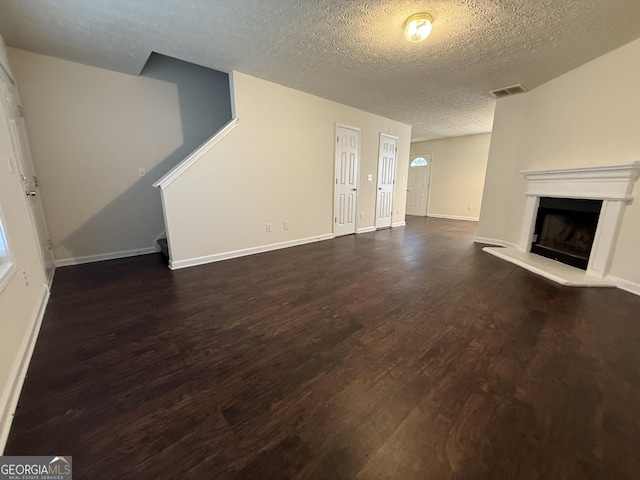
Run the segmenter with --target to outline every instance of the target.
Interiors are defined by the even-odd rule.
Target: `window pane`
[[[4,263],[9,261],[8,260],[9,255],[7,246],[4,233],[2,222],[2,220],[0,217],[0,263]]]
[[[410,165],[411,167],[426,166],[428,165],[428,163],[426,159],[422,157],[417,157],[412,161]]]

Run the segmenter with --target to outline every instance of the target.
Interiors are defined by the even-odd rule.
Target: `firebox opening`
[[[603,200],[555,198],[541,197],[538,210],[531,252],[553,259],[572,266],[586,270],[594,239]]]

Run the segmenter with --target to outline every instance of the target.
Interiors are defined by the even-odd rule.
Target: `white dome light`
[[[423,13],[411,15],[406,21],[404,27],[404,37],[411,43],[419,43],[423,41],[428,37],[432,30],[432,18],[429,14]]]

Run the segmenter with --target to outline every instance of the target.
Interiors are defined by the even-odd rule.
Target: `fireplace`
[[[532,239],[531,252],[556,260],[571,266],[586,270],[595,237],[602,204],[601,200],[541,197],[538,209],[534,232]]]
[[[635,182],[640,176],[640,161],[631,164],[550,170],[523,171],[526,182],[525,203],[520,232],[520,241],[516,244],[499,240],[494,243],[501,247],[484,247],[485,251],[564,285],[585,286],[616,286],[609,272],[626,205],[634,199],[633,190]],[[569,265],[550,260],[540,255],[564,261]],[[518,222],[513,221],[508,228],[513,231]],[[488,237],[485,243],[493,243]]]

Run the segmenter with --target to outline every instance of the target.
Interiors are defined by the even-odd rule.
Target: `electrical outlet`
[[[468,205],[467,209],[468,211],[472,211],[472,206],[470,205]]]
[[[289,230],[289,223],[286,219],[284,222],[284,230]]]
[[[138,170],[139,177],[145,177],[146,175],[146,169],[141,167]]]
[[[271,224],[269,223],[267,223],[267,232],[270,232],[271,230]]]
[[[359,216],[359,219],[362,220],[364,219],[364,212],[361,212]]]
[[[509,225],[509,229],[510,231],[514,231],[515,227],[515,223],[513,222],[512,221]]]
[[[396,215],[400,215],[400,211],[398,208],[396,211]]]
[[[373,179],[373,174],[369,173],[371,174],[368,174],[368,178],[367,176],[369,182],[371,182]]]

